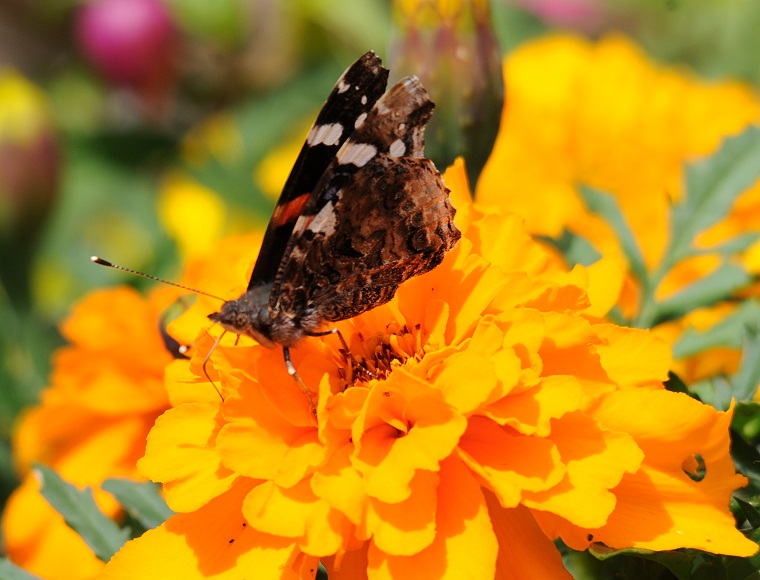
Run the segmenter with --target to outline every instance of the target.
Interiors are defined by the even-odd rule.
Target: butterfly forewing
[[[409,78],[400,82],[378,101],[371,111],[358,119],[354,132],[344,144],[315,188],[294,229],[270,296],[270,308],[295,318],[311,317],[318,321],[338,321],[354,316],[389,301],[404,280],[432,269],[457,242],[460,234],[453,222],[455,211],[449,202],[448,191],[433,163],[423,157],[423,128],[433,111],[433,105],[417,79]]]
[[[361,57],[343,73],[330,94],[311,129],[284,187],[265,233],[258,259],[249,282],[248,289],[272,284],[297,220],[319,180],[353,130],[356,119],[369,111],[385,91],[389,71],[383,67],[380,59],[370,51]]]

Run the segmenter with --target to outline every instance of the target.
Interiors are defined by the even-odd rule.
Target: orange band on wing
[[[305,193],[282,206],[277,207],[271,220],[278,226],[291,222],[295,222],[299,216],[311,193]]]

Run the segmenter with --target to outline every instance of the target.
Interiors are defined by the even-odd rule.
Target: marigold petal
[[[551,488],[562,480],[565,473],[565,468],[560,459],[560,453],[552,441],[545,439],[520,435],[507,428],[502,428],[492,421],[481,417],[471,417],[468,422],[468,427],[459,444],[458,455],[471,470],[486,481],[504,506],[513,507],[521,501],[523,493],[527,490],[537,491]]]
[[[454,249],[449,252],[438,267],[422,276],[418,276],[409,280],[399,288],[397,293],[399,307],[405,320],[424,321],[427,304],[435,299],[445,301],[449,306],[449,315],[444,344],[457,344],[467,333],[497,293],[504,281],[503,276],[482,257],[472,252],[472,242],[463,237]]]
[[[618,506],[605,527],[594,534],[597,539],[615,547],[631,546],[660,550],[688,547],[737,556],[748,556],[756,552],[757,546],[735,529],[735,522],[727,508],[731,491],[746,484],[747,479],[736,473],[729,451],[729,427],[733,409],[722,413],[683,394],[664,391],[629,390],[617,392],[606,398],[595,413],[596,419],[632,435],[646,455],[640,471],[625,478],[615,492],[618,497]],[[685,463],[697,456],[704,462],[706,471],[702,479],[695,481],[684,471]]]
[[[636,472],[645,456],[628,433],[603,430],[591,419],[579,413],[572,413],[553,422],[551,440],[555,442],[567,469],[565,481],[548,491],[535,493],[525,492],[523,503],[527,507],[553,512],[580,526],[590,528],[603,526],[616,505],[616,496],[612,491],[620,482],[625,474]]]
[[[281,415],[277,406],[271,403],[263,386],[252,381],[245,381],[237,392],[229,396],[224,405],[225,424],[217,437],[217,444],[225,466],[242,475],[255,478],[271,480],[284,487],[290,487],[299,482],[321,462],[324,455],[324,447],[319,443],[317,430],[314,426],[308,427],[295,425]],[[288,385],[294,381],[287,376]]]
[[[219,394],[207,378],[200,376],[192,371],[192,367],[187,360],[180,359],[172,362],[165,369],[164,382],[172,406],[176,407],[186,403],[208,402],[218,404],[220,400]]]
[[[503,508],[495,496],[487,490],[484,490],[484,496],[488,506],[490,518],[499,543],[499,549],[494,579],[505,580],[523,578],[555,580],[561,578],[572,578],[571,574],[564,568],[561,555],[554,544],[542,531],[528,509],[523,506],[512,508]]]
[[[586,268],[589,278],[586,290],[591,304],[585,312],[588,317],[602,318],[613,308],[620,298],[628,265],[620,251],[612,251],[604,254],[602,258]]]
[[[497,551],[497,542],[489,518],[484,498],[479,485],[466,467],[458,460],[450,458],[442,462],[440,482],[437,493],[436,533],[434,542],[423,551],[411,556],[394,556],[383,552],[375,546],[370,547],[368,555],[368,577],[373,580],[390,578],[397,580],[426,578],[430,580],[472,578],[491,578],[494,574]]]
[[[219,403],[188,403],[168,410],[156,422],[147,439],[146,454],[137,464],[140,472],[154,481],[163,482],[167,502],[172,509],[180,512],[193,511],[220,494],[226,492],[238,477],[236,473],[223,466],[214,442],[219,428]]]
[[[367,578],[368,562],[368,554],[369,542],[365,542],[361,548],[348,551],[344,554],[339,556],[331,556],[321,559],[321,561],[328,573],[329,580],[363,580]]]
[[[464,158],[458,157],[454,161],[446,170],[443,175],[444,182],[450,190],[450,200],[453,206],[456,210],[456,226],[463,232],[467,231],[474,216],[474,209],[472,201],[472,195],[466,172]]]
[[[418,468],[437,472],[439,462],[452,452],[466,427],[466,420],[444,402],[441,393],[400,367],[386,381],[373,385],[361,414],[354,425],[353,438],[356,446],[352,461],[353,466],[364,474],[367,494],[387,503],[396,503],[409,497],[410,492],[409,483]]]
[[[489,400],[492,394],[498,386],[498,379],[490,358],[469,348],[468,350],[450,355],[442,365],[443,369],[435,379],[435,386],[440,389],[446,402],[461,413],[467,415]]]
[[[537,385],[503,398],[482,411],[484,415],[500,425],[511,427],[521,434],[545,437],[550,433],[552,420],[560,417],[572,411],[579,409],[582,401],[582,387],[575,377],[564,375],[554,375],[546,377],[542,377]]]
[[[596,345],[595,350],[599,355],[601,363],[610,379],[622,386],[640,386],[645,385],[661,387],[661,382],[667,380],[669,369],[672,363],[672,352],[668,344],[648,330],[621,327],[610,324],[599,324],[594,326],[594,331],[605,342]]]
[[[367,530],[372,536],[374,546],[385,553],[398,556],[416,554],[431,544],[435,538],[436,528],[435,516],[437,505],[436,489],[439,483],[439,477],[437,473],[418,469],[409,484],[411,494],[407,500],[391,504],[372,499],[368,503],[366,522]]]
[[[288,489],[282,488],[271,482],[264,482],[250,491],[243,502],[242,512],[250,526],[259,531],[279,536],[296,539],[301,550],[313,556],[321,556],[333,554],[340,548],[343,542],[342,528],[345,524],[344,518],[324,501],[316,497],[311,490],[309,480],[305,480]]]
[[[316,573],[317,559],[306,557],[298,551],[292,540],[262,533],[247,525],[240,511],[244,496],[250,489],[250,482],[240,479],[231,489],[195,512],[175,515],[160,526],[127,543],[108,563],[98,579],[103,580],[202,580],[212,577],[216,580],[239,580],[255,571],[257,576],[284,580],[301,578],[303,565],[311,569],[311,578]]]
[[[756,552],[757,545],[743,536],[735,527],[735,523],[727,507],[732,490],[745,484],[747,479],[735,473],[733,463],[728,452],[731,412],[721,413],[683,394],[645,389],[634,389],[612,393],[606,397],[594,414],[601,423],[629,433],[644,452],[644,461],[637,473],[625,475],[614,491],[617,501],[616,507],[604,527],[593,529],[579,528],[551,514],[535,512],[536,518],[549,536],[562,538],[572,548],[583,550],[594,540],[614,548],[631,547],[658,550],[693,548],[727,555],[748,556]],[[705,467],[704,477],[696,481],[685,472],[696,455],[700,455]]]
[[[359,473],[351,467],[350,458],[351,448],[347,444],[331,457],[311,478],[311,487],[314,494],[345,515],[353,524],[358,525],[364,516],[367,500],[362,479]]]

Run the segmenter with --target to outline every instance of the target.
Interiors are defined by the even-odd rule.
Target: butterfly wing
[[[273,283],[295,225],[304,207],[312,195],[316,185],[340,148],[354,129],[355,120],[368,112],[385,91],[389,71],[382,67],[382,62],[374,53],[368,52],[361,57],[343,73],[326,101],[310,131],[283,189],[265,233],[261,248],[249,282],[248,290]]]
[[[270,295],[270,309],[292,318],[307,331],[315,330],[321,322],[343,320],[387,302],[404,280],[434,268],[461,237],[453,221],[455,211],[449,200],[449,192],[432,162],[423,157],[423,132],[434,106],[418,80],[412,77],[401,81],[379,99],[370,112],[357,120],[354,132],[342,146],[302,210],[293,230]]]

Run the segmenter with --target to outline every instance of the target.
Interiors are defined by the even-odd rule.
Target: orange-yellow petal
[[[383,382],[375,384],[369,394],[365,406],[354,425],[353,436],[355,451],[352,461],[353,466],[364,475],[366,494],[388,503],[396,503],[410,497],[409,483],[418,469],[437,471],[439,462],[451,453],[465,429],[467,421],[444,402],[441,393],[400,367]]]
[[[250,483],[241,479],[229,490],[195,512],[175,515],[160,526],[127,543],[111,560],[97,579],[102,580],[200,580],[211,578],[218,580],[239,580],[246,577],[257,577],[290,580],[314,576],[318,563],[316,558],[305,557],[291,540],[258,532],[246,523],[239,509],[245,495],[250,489]]]
[[[503,508],[495,496],[486,490],[484,494],[488,506],[491,522],[499,542],[499,548],[495,578],[501,580],[524,578],[553,580],[572,577],[563,565],[561,556],[555,545],[542,531],[532,516],[531,511],[523,506],[512,508]]]
[[[174,511],[185,512],[195,510],[230,488],[239,475],[224,466],[215,445],[215,439],[220,427],[219,403],[188,403],[169,410],[158,419],[147,440],[146,454],[138,463],[138,467],[143,474],[154,481],[165,482],[164,489],[167,502]]]
[[[502,428],[492,421],[479,417],[471,417],[468,422],[468,428],[459,445],[458,454],[464,463],[476,474],[485,480],[504,506],[513,507],[522,500],[523,493],[527,490],[537,491],[551,488],[562,480],[566,469],[560,460],[560,455],[554,443],[544,438],[522,436],[508,428]]]
[[[398,580],[426,578],[432,580],[457,580],[463,578],[490,578],[494,575],[497,552],[497,543],[480,486],[467,468],[456,459],[450,458],[442,463],[440,482],[437,493],[436,532],[435,541],[422,552],[409,556],[393,556],[383,552],[374,546],[370,547],[368,555],[368,578],[372,580],[391,579]]]

